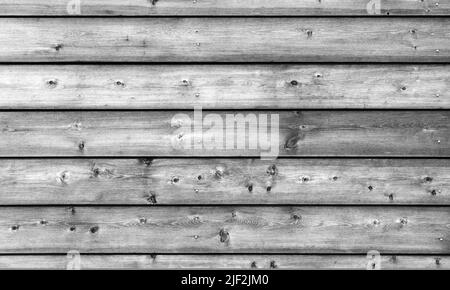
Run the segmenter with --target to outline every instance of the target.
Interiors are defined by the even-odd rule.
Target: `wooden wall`
[[[256,0],[250,1],[186,0],[80,0],[7,0],[0,2],[0,269],[31,268],[66,269],[72,251],[81,252],[81,268],[159,269],[176,268],[360,269],[375,268],[370,250],[381,253],[381,269],[450,269],[450,17],[450,1],[380,0],[368,10],[369,0]],[[260,160],[260,151],[247,148],[197,150],[173,147],[173,140],[182,141],[188,136],[172,123],[181,114],[193,117],[194,106],[223,118],[228,114],[275,114],[279,116],[278,159]]]

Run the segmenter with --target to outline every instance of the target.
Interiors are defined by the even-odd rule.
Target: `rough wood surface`
[[[63,269],[73,261],[69,251],[81,251],[81,268],[162,269],[196,268],[365,269],[373,265],[374,257],[365,255],[372,250],[381,252],[381,269],[450,269],[450,72],[450,18],[433,16],[450,16],[450,0],[430,1],[396,0],[370,0],[341,0],[220,1],[144,0],[50,0],[42,4],[32,0],[4,0],[0,8],[0,269],[14,268]],[[221,126],[229,117],[233,126],[252,119],[260,123],[238,136],[230,136]],[[255,149],[249,144],[267,130],[270,138],[277,136],[273,121],[279,117],[279,138],[262,148],[268,139],[261,135]],[[186,127],[194,118],[193,108],[203,108],[204,128]],[[375,17],[382,15],[425,15],[430,17]],[[270,126],[261,126],[261,116],[268,116]],[[244,147],[224,147],[236,141]],[[292,157],[259,160],[260,157]],[[350,15],[358,17],[313,17]],[[114,17],[123,16],[163,16],[159,17]]]
[[[100,15],[104,16],[127,15],[242,15],[305,15],[309,16],[318,15],[439,15],[450,15],[450,2],[446,0],[432,1],[394,0],[372,1],[372,3],[381,3],[374,7],[369,4],[370,0],[328,0],[324,1],[310,0],[265,0],[239,1],[201,0],[197,1],[177,0],[131,0],[127,1],[113,0],[91,0],[87,1],[81,0],[49,0],[44,3],[34,0],[3,0],[0,6],[0,15],[80,15]]]
[[[0,69],[0,109],[174,109],[191,109],[195,106],[200,106],[204,109],[282,109],[309,108],[332,109],[337,108],[378,109],[394,108],[401,109],[450,109],[450,70],[448,65],[130,65],[64,65],[60,66],[48,65],[2,65]]]
[[[274,161],[264,161],[256,159],[174,159],[5,159],[0,159],[0,205],[53,204],[147,204],[152,205],[197,204],[405,204],[431,204],[450,205],[450,159],[414,159],[410,160],[394,159],[281,159]]]
[[[450,19],[446,18],[267,18],[74,18],[1,18],[0,23],[0,62],[94,61],[123,62],[191,62],[195,61],[238,62],[388,62],[450,62],[450,38],[448,34]]]
[[[0,253],[66,253],[70,250],[77,250],[82,253],[264,253],[357,253],[364,254],[374,249],[382,253],[401,253],[446,254],[450,253],[450,210],[446,207],[336,207],[330,206],[310,207],[232,207],[228,206],[214,207],[125,207],[3,207],[0,213]]]
[[[202,143],[200,131],[188,126],[189,122],[194,123],[194,114],[188,111],[121,111],[117,112],[97,111],[59,111],[54,112],[0,112],[0,156],[39,156],[187,156],[259,156],[270,151],[266,148],[276,148],[279,143],[279,156],[425,156],[450,157],[450,111],[267,111],[235,112],[203,111],[202,115],[213,123],[204,122]],[[237,130],[229,130],[232,126],[226,126],[227,114],[231,116],[228,120],[235,120],[242,124],[243,117],[253,116],[256,121],[261,116],[266,115],[270,125],[267,130],[270,138],[261,138],[259,143],[254,145],[255,138],[250,138],[253,142],[237,146],[237,141],[228,135],[227,141],[219,142],[232,131],[237,135]],[[273,143],[273,147],[263,143],[277,136],[272,130],[270,120],[274,120],[274,115],[279,115],[279,141]],[[247,128],[247,133],[239,135],[239,142],[248,141],[249,136],[258,135],[257,130],[267,126],[257,128],[256,124]],[[221,121],[228,130],[228,133],[219,126]],[[220,140],[216,144],[208,141]],[[233,146],[227,146],[229,141]]]
[[[30,256],[16,255],[11,256],[0,255],[0,269],[72,269],[75,261],[80,261],[80,269],[211,269],[354,269],[359,270],[372,269],[375,262],[375,269],[391,270],[410,269],[444,270],[450,268],[450,257],[437,255],[422,255],[418,256],[406,255],[380,255],[380,261],[370,255],[83,255],[77,256],[75,252],[64,255],[34,255]]]

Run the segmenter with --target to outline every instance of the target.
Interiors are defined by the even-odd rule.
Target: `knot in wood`
[[[292,214],[291,217],[294,221],[294,223],[299,223],[297,222],[301,221],[302,217],[301,216],[296,214]]]
[[[68,171],[64,171],[60,173],[58,178],[59,182],[63,184],[64,186],[67,182],[67,180],[69,176],[69,172]]]
[[[53,80],[48,80],[47,82],[47,86],[51,88],[55,88],[58,84],[58,80],[56,79],[51,79]]]
[[[148,167],[152,165],[153,161],[153,159],[151,158],[142,158],[144,159],[139,159],[139,161],[142,165],[143,164]]]
[[[93,234],[98,232],[99,231],[99,227],[98,226],[95,226],[91,227],[89,231]]]
[[[219,166],[215,168],[215,172],[214,174],[216,178],[220,179],[224,177],[225,171],[224,173],[224,168],[220,166]]]
[[[62,44],[56,44],[53,48],[58,52],[62,49],[64,45]]]
[[[285,145],[284,143],[284,148],[287,150],[292,150],[297,148],[298,146],[298,141],[302,140],[304,137],[304,135],[297,134],[293,136],[292,136],[286,140]]]
[[[403,226],[407,225],[408,221],[409,220],[405,217],[404,217],[400,219],[400,224]]]
[[[291,217],[292,221],[293,220],[292,224],[295,225],[299,225],[301,222],[302,218],[301,216],[296,214],[292,214]]]
[[[148,202],[152,204],[157,204],[156,194],[154,192],[150,192],[146,199],[147,201]]]
[[[273,165],[270,165],[266,171],[267,174],[271,176],[274,176],[278,174],[278,169],[275,164],[271,164]]]
[[[221,244],[222,243],[227,243],[229,241],[230,237],[229,233],[225,229],[221,229],[219,232],[219,236]]]
[[[93,175],[94,177],[98,177],[100,173],[100,169],[98,168],[94,168],[92,169]]]
[[[120,82],[119,80],[115,82],[115,85],[119,87],[125,87],[125,83],[121,81]]]
[[[310,178],[307,176],[303,176],[300,178],[301,182],[306,183],[310,181]]]
[[[78,145],[79,150],[82,151],[84,150],[85,146],[85,142],[84,141],[80,141]]]

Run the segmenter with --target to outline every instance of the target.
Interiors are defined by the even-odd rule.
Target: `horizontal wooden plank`
[[[52,111],[50,112],[0,112],[0,156],[157,156],[243,156],[272,157],[277,155],[284,156],[429,156],[446,157],[450,156],[450,111],[268,111],[234,112],[206,111],[194,113],[187,111],[121,111],[117,112],[99,111]],[[245,120],[252,124],[244,133]],[[263,124],[266,116],[267,123]]]
[[[450,39],[447,28],[450,24],[450,19],[445,18],[265,18],[91,18],[4,18],[0,22],[0,62],[94,61],[123,62],[212,62],[342,62],[346,61],[361,62],[450,62]]]
[[[126,15],[287,15],[291,16],[300,15],[410,15],[450,15],[450,2],[446,0],[441,0],[431,3],[427,1],[393,0],[374,1],[364,0],[335,0],[319,1],[297,0],[279,0],[275,1],[267,0],[237,1],[202,0],[201,1],[171,0],[152,1],[146,0],[131,0],[127,1],[111,0],[91,0],[87,1],[75,0],[47,0],[45,4],[31,0],[2,0],[0,14],[5,15],[97,15],[105,16]]]
[[[78,256],[76,252],[65,255],[34,255],[30,256],[18,255],[0,255],[0,269],[52,269],[56,270],[73,269],[79,261],[80,269],[199,269],[354,269],[358,270],[371,269],[375,262],[375,269],[391,270],[410,269],[442,270],[450,268],[450,257],[437,255],[432,256],[426,255],[415,256],[409,255],[383,255],[379,256],[365,255],[82,255]]]
[[[65,65],[61,66],[45,65],[2,65],[0,69],[0,109],[191,109],[195,106],[200,106],[204,109],[285,109],[304,108],[315,109],[344,108],[360,109],[365,108],[384,109],[388,108],[411,109],[450,109],[450,70],[448,65],[146,65]]]
[[[450,211],[448,207],[336,207],[330,206],[312,207],[231,207],[227,206],[215,207],[122,207],[3,207],[0,213],[0,253],[66,253],[70,250],[76,250],[82,253],[264,253],[359,253],[364,254],[374,249],[382,253],[401,253],[446,254],[450,253]]]
[[[450,204],[450,159],[415,159],[409,160],[391,159],[280,159],[273,161],[254,159],[176,159],[0,159],[0,205],[60,204],[150,204],[154,205],[193,204],[389,204]]]

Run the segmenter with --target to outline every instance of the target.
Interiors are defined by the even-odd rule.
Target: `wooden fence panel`
[[[16,157],[21,156],[84,156],[246,156],[264,157],[289,156],[407,156],[450,157],[450,112],[446,111],[250,111],[200,112],[194,113],[187,111],[123,111],[115,112],[99,111],[63,112],[0,112],[0,156]],[[243,131],[246,119],[251,123],[246,132]],[[239,135],[238,141],[230,137]],[[264,115],[268,121],[264,123]],[[201,116],[205,117],[202,124]],[[224,141],[226,135],[228,143]]]
[[[118,0],[91,0],[87,1],[81,0],[49,0],[44,3],[37,2],[33,0],[2,0],[0,15],[68,15],[72,16],[83,15],[99,15],[103,16],[154,15],[176,16],[181,15],[236,15],[243,16],[274,15],[297,16],[329,15],[333,16],[338,15],[424,15],[429,16],[450,14],[450,4],[449,0],[429,1],[391,0],[376,1],[362,0],[333,0],[319,1],[297,0],[259,0],[245,1],[195,0],[191,1],[181,0],[130,0],[125,2]]]
[[[383,253],[405,253],[444,254],[450,251],[450,234],[448,227],[450,212],[447,207],[348,207],[342,206],[272,207],[198,207],[91,207],[3,207],[0,213],[0,253],[66,253],[70,250],[76,250],[82,253],[333,253],[355,253],[364,254],[373,249]]]
[[[183,205],[208,204],[214,205],[233,204],[271,204],[275,205],[304,204],[359,204],[406,205],[421,204],[450,205],[450,160],[446,159],[279,159],[275,161],[252,159],[179,159],[175,158],[159,159],[0,159],[0,205],[26,205],[99,204],[106,205],[110,204],[126,205],[137,204],[146,205]]]
[[[447,29],[450,24],[449,18],[360,18],[117,18],[0,18],[0,62],[84,62],[88,61],[101,62],[450,62],[450,40]]]
[[[108,109],[137,110],[144,109],[192,109],[196,106],[200,106],[204,109],[334,109],[450,109],[450,69],[447,65],[293,65],[58,65],[0,65],[0,109],[64,109],[95,109],[99,110]]]
[[[305,269],[309,270],[324,269],[346,269],[363,270],[378,267],[384,270],[412,270],[416,269],[437,270],[450,269],[450,257],[438,255],[381,255],[379,265],[371,256],[361,255],[191,255],[82,255],[78,256],[71,253],[65,255],[34,255],[30,256],[18,255],[0,255],[0,269],[46,269],[63,270],[71,267],[76,259],[80,258],[80,268],[84,270],[95,269],[221,269],[241,269],[245,270],[256,269]]]

